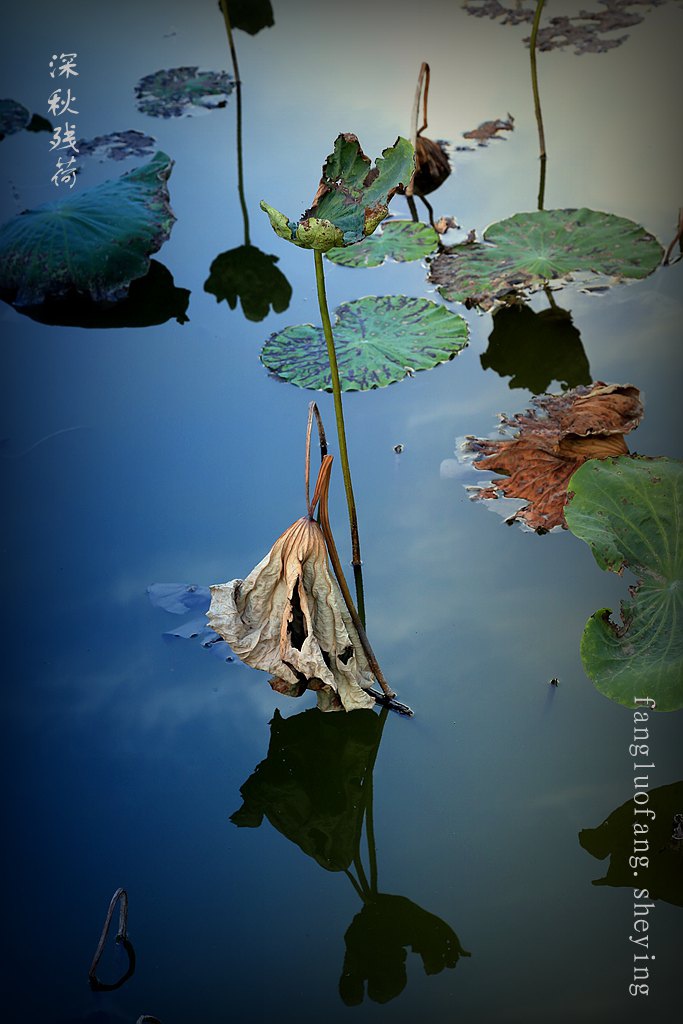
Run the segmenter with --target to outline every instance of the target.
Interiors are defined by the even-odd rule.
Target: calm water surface
[[[202,290],[214,257],[244,242],[235,160],[235,103],[201,117],[162,121],[137,113],[132,88],[144,74],[175,65],[230,68],[223,26],[215,5],[66,3],[16,9],[5,34],[1,92],[44,114],[52,52],[79,52],[80,135],[135,128],[150,133],[176,161],[169,188],[177,222],[159,257],[190,295],[189,323],[117,330],[44,326],[3,306],[4,392],[1,412],[5,585],[4,777],[5,781],[3,1019],[13,1024],[134,1021],[145,1012],[165,1023],[358,1020],[490,1022],[655,1021],[670,1013],[678,993],[680,908],[659,899],[652,913],[650,995],[632,999],[632,889],[592,885],[608,868],[579,846],[578,831],[595,827],[632,796],[632,716],[596,692],[580,666],[579,643],[585,620],[599,607],[617,608],[629,582],[598,570],[588,547],[567,532],[541,537],[513,528],[467,496],[475,473],[454,463],[457,437],[492,433],[498,412],[524,410],[532,394],[482,365],[492,318],[466,310],[471,345],[452,362],[381,391],[346,396],[347,429],[361,528],[369,632],[385,673],[417,715],[362,725],[311,713],[312,694],[296,702],[272,693],[263,674],[213,657],[195,641],[161,638],[184,620],[148,603],[148,584],[179,581],[207,584],[245,575],[303,509],[303,442],[309,393],[269,378],[257,356],[272,331],[317,319],[312,256],[277,239],[257,205],[262,197],[294,218],[312,201],[323,159],[339,131],[354,131],[373,157],[409,129],[414,85],[421,60],[432,64],[429,135],[462,144],[462,132],[511,112],[516,130],[504,141],[454,156],[456,171],[432,200],[437,215],[454,215],[466,232],[536,206],[538,159],[523,29],[469,17],[457,5],[429,0],[413,11],[388,4],[277,2],[274,28],[236,38],[243,81],[245,186],[253,243],[278,260],[294,291],[288,311],[253,323]],[[648,14],[621,48],[603,55],[542,54],[539,59],[549,156],[546,207],[589,207],[631,218],[668,244],[677,222],[681,152],[677,115],[680,4],[669,3]],[[568,287],[556,297],[573,315],[594,380],[636,384],[643,392],[647,412],[631,446],[642,454],[680,457],[680,265],[596,297]],[[350,729],[345,750],[367,772],[374,756],[371,853],[362,846],[367,881],[383,896],[373,920],[344,871],[327,870],[349,839],[334,744]],[[3,141],[3,219],[55,197],[47,135],[21,133]],[[136,974],[117,992],[90,993],[86,976],[109,900],[118,885],[128,889]],[[435,295],[419,262],[358,272],[327,265],[329,305],[371,294]],[[290,824],[237,828],[229,817],[243,805],[240,789],[268,753],[272,722],[276,735],[296,736],[303,767],[275,755],[252,802]],[[652,724],[653,787],[681,779],[680,715],[660,715]],[[322,809],[318,857],[294,841],[312,792]],[[331,512],[345,562],[348,558],[342,478],[335,464]],[[86,162],[78,191],[132,166]],[[442,966],[453,931],[464,952],[454,968]],[[333,436],[332,396],[319,395],[322,414]],[[114,954],[101,971],[113,980],[126,966]]]

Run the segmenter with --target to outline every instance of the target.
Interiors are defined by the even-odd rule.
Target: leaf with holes
[[[600,568],[621,574],[626,567],[638,578],[635,586],[630,588],[629,599],[621,603],[621,624],[612,623],[609,609],[600,609],[587,622],[580,646],[584,668],[598,690],[613,701],[634,708],[636,698],[652,697],[661,712],[683,708],[683,633],[679,625],[683,619],[683,463],[675,460],[620,457],[603,461],[588,461],[572,477],[568,486],[573,495],[566,508],[567,525],[574,534],[589,544]]]
[[[165,118],[189,116],[209,110],[226,106],[228,97],[234,88],[235,84],[231,76],[225,72],[201,71],[195,66],[164,69],[143,77],[134,88],[139,112],[149,116]]]
[[[423,298],[395,295],[381,297],[371,296],[341,305],[335,310],[336,320],[333,328],[342,390],[370,390],[396,382],[418,370],[429,369],[452,358],[467,344],[468,328],[465,320],[442,306]],[[300,387],[318,390],[332,390],[326,344],[322,328],[308,324],[289,327],[269,338],[262,351],[261,358],[266,367],[280,377]]]
[[[351,268],[374,267],[379,266],[387,260],[393,260],[397,262],[409,262],[422,259],[438,248],[438,235],[431,226],[417,222],[401,220],[387,221],[378,232],[346,248],[332,248],[327,253],[327,258],[337,264]]]
[[[350,245],[371,234],[388,214],[388,203],[399,187],[409,184],[414,168],[414,150],[409,141],[399,137],[393,147],[384,150],[373,168],[369,159],[363,152],[355,135],[348,133],[338,135],[332,152],[323,166],[321,180],[311,207],[303,215],[299,222],[289,221],[286,216],[262,201],[261,208],[267,213],[274,231],[281,237],[301,247],[327,251],[332,248]]]
[[[447,301],[458,301],[488,309],[511,293],[535,291],[550,281],[585,272],[605,275],[618,279],[647,277],[661,262],[663,250],[654,237],[631,220],[583,208],[522,213],[492,225],[485,231],[482,242],[467,242],[452,247],[437,256],[431,263],[429,277]]]
[[[160,151],[151,162],[122,176],[60,201],[47,204],[19,215],[0,227],[0,294],[18,306],[35,306],[48,299],[60,299],[71,294],[88,295],[96,302],[117,300],[125,294],[130,282],[145,275],[150,267],[150,255],[160,249],[168,237],[175,219],[170,206],[167,183],[174,161]]]

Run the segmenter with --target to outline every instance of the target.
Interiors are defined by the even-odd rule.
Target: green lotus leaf
[[[457,301],[487,309],[512,292],[536,290],[550,281],[575,273],[590,272],[620,279],[647,277],[660,263],[664,252],[655,238],[629,219],[585,209],[553,210],[517,214],[488,228],[481,243],[464,243],[454,246],[437,256],[431,264],[429,277],[447,301]]]
[[[158,152],[151,162],[124,175],[57,202],[47,204],[19,215],[0,227],[0,293],[18,306],[34,306],[48,299],[57,299],[74,292],[88,295],[95,301],[114,301],[123,295],[131,281],[147,274],[151,254],[159,250],[168,237],[175,219],[170,207],[167,183],[174,162],[164,152]]]
[[[269,0],[222,0],[226,3],[232,29],[239,29],[253,36],[264,28],[273,26],[274,22],[272,6]]]
[[[8,135],[16,133],[28,127],[31,116],[29,110],[13,99],[5,98],[7,99],[0,99],[0,140]]]
[[[564,512],[569,530],[589,544],[600,567],[620,574],[627,567],[639,580],[621,606],[621,625],[610,621],[610,609],[600,609],[587,621],[581,644],[582,665],[598,690],[612,700],[635,708],[635,698],[652,697],[659,711],[671,711],[683,707],[683,631],[679,628],[683,615],[683,546],[680,527],[683,520],[683,463],[665,458],[652,459],[627,457],[587,462],[570,478],[569,492],[573,494]]]
[[[108,159],[119,161],[132,157],[140,158],[148,156],[154,151],[156,140],[152,137],[134,129],[119,131],[98,136],[90,140],[78,140],[78,150],[81,158],[85,156],[93,156],[101,162]]]
[[[268,215],[274,230],[281,237],[302,247],[315,249],[325,252],[332,248],[350,245],[371,234],[388,213],[388,203],[399,187],[409,183],[414,167],[414,149],[407,140],[399,137],[393,147],[384,150],[373,169],[369,158],[363,152],[355,135],[346,133],[337,136],[333,152],[324,163],[320,184],[311,208],[305,212],[299,222],[292,221],[264,201],[259,205]]]
[[[226,300],[231,309],[235,309],[239,297],[245,318],[252,321],[261,321],[268,315],[271,304],[274,312],[280,313],[287,309],[291,298],[292,289],[286,277],[275,265],[278,261],[278,257],[263,252],[251,245],[244,245],[220,254],[211,264],[209,277],[204,285],[204,290],[215,295],[218,302]]]
[[[340,305],[335,311],[334,337],[342,391],[368,390],[389,385],[411,375],[417,370],[429,369],[453,358],[468,342],[468,325],[462,317],[427,299],[395,295],[380,297],[372,296]],[[280,377],[300,387],[328,391],[332,388],[326,344],[322,328],[308,324],[289,327],[271,336],[263,347],[261,358],[265,366]]]
[[[438,248],[438,234],[431,226],[417,222],[402,220],[386,221],[380,231],[346,248],[332,248],[326,254],[328,259],[339,265],[354,268],[379,266],[389,259],[399,262],[409,262],[424,258]]]
[[[201,71],[195,66],[160,70],[141,79],[135,87],[138,111],[153,117],[169,118],[173,117],[190,116],[200,110],[212,109],[226,106],[228,96],[234,90],[235,82],[227,72]]]

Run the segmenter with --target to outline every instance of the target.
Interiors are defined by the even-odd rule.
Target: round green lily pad
[[[574,494],[564,511],[569,530],[589,544],[600,567],[620,574],[627,567],[639,580],[621,606],[621,624],[612,623],[609,609],[598,610],[587,622],[580,647],[584,668],[598,690],[611,699],[633,709],[639,697],[655,699],[657,710],[670,711],[683,707],[683,633],[679,625],[683,619],[683,462],[666,459],[624,458],[588,461],[570,478],[569,492]]]
[[[386,221],[381,230],[346,248],[332,248],[326,254],[327,258],[337,264],[351,268],[372,267],[379,266],[389,259],[399,262],[408,262],[421,259],[435,251],[438,246],[438,234],[431,226],[418,222],[404,220]]]
[[[160,70],[141,79],[135,87],[135,94],[139,111],[150,116],[165,118],[189,116],[197,112],[197,108],[205,110],[226,106],[228,96],[233,91],[235,83],[231,76],[225,72],[199,71],[198,67],[194,66]]]
[[[333,330],[342,391],[367,390],[385,386],[398,381],[418,370],[428,369],[453,358],[468,342],[468,325],[462,317],[427,299],[394,295],[381,297],[371,296],[341,305],[336,309]],[[265,366],[280,377],[300,387],[328,391],[332,389],[327,350],[322,328],[308,324],[293,326],[272,335],[264,345],[261,358]]]
[[[583,208],[522,213],[492,225],[484,234],[483,242],[459,244],[438,255],[431,264],[429,278],[436,285],[445,299],[488,308],[510,292],[535,290],[550,280],[581,272],[591,272],[618,278],[642,278],[652,273],[661,262],[663,251],[655,237],[633,222],[622,217]]]
[[[168,237],[175,219],[170,207],[167,185],[173,162],[165,153],[158,152],[152,161],[114,180],[107,181],[91,189],[21,214],[0,227],[0,292],[17,306],[35,306],[47,299],[57,299],[73,291],[90,296],[94,301],[112,300],[122,297],[131,281],[147,274],[151,254],[159,250]]]

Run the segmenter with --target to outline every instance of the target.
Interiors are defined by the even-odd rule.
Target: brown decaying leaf
[[[608,385],[598,381],[589,387],[580,387],[559,395],[545,395],[533,399],[534,408],[511,417],[501,416],[501,427],[517,429],[517,436],[509,440],[467,438],[466,449],[481,456],[474,464],[476,469],[500,473],[504,476],[473,492],[473,497],[481,499],[502,497],[524,499],[529,502],[513,514],[508,521],[520,520],[536,532],[544,533],[556,526],[566,527],[563,510],[567,499],[567,487],[570,477],[581,464],[591,458],[605,458],[629,453],[623,436],[637,427],[643,415],[639,389],[630,385]]]
[[[238,579],[211,587],[211,604],[207,615],[211,627],[228,642],[244,663],[272,674],[271,688],[290,696],[300,696],[307,688],[317,692],[318,707],[325,711],[374,707],[374,699],[365,691],[372,686],[373,677],[359,638],[336,582],[329,572],[323,531],[310,514],[298,520],[281,535],[265,557],[243,581]],[[327,456],[320,471],[327,474],[322,486],[328,486],[331,457]],[[312,508],[320,491],[320,476]]]
[[[416,140],[415,151],[416,167],[412,183],[412,191],[419,196],[425,196],[436,190],[447,179],[451,172],[450,164],[444,143],[430,139],[418,133]]]
[[[507,120],[498,119],[484,122],[475,129],[463,133],[464,138],[476,140],[480,146],[486,146],[491,139],[502,138],[498,133],[502,131],[510,131],[514,130],[514,118],[508,112]]]

